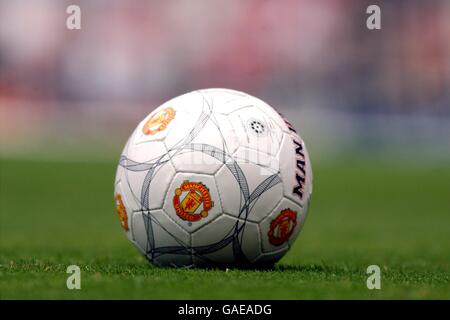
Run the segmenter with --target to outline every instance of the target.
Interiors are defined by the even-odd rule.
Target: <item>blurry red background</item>
[[[55,1],[48,0],[26,1],[2,0],[0,4],[0,145],[4,155],[51,149],[68,151],[90,145],[118,149],[139,120],[164,101],[191,90],[210,87],[225,87],[244,91],[259,97],[288,115],[306,138],[313,141],[312,149],[331,151],[345,145],[365,150],[386,145],[413,151],[419,144],[434,154],[450,154],[450,1],[380,1],[370,2],[354,0],[325,1],[321,0],[249,1]],[[382,12],[382,29],[374,31],[366,29],[366,9],[369,4],[379,4]],[[82,13],[82,30],[66,29],[66,7],[71,4],[80,5]]]

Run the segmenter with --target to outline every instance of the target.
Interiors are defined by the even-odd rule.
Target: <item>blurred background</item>
[[[314,157],[325,158],[351,150],[364,154],[383,153],[410,159],[448,161],[450,152],[450,1],[367,1],[349,0],[327,1],[318,0],[252,1],[105,1],[0,0],[0,144],[2,156],[77,157],[87,159],[117,156],[130,133],[141,119],[164,101],[191,90],[210,87],[224,87],[244,91],[263,99],[289,117],[305,139]],[[82,14],[82,30],[66,29],[66,7],[71,4],[80,5]],[[368,4],[381,5],[382,30],[367,30],[366,25]]]

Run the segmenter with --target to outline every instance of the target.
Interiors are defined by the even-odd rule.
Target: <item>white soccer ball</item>
[[[312,173],[310,160],[304,143],[290,123],[266,103],[246,93],[225,89],[205,89],[184,94],[165,103],[148,115],[138,126],[129,139],[122,153],[117,171],[115,185],[115,200],[120,221],[129,239],[149,261],[161,266],[254,266],[272,264],[277,261],[288,251],[304,225],[312,190]]]

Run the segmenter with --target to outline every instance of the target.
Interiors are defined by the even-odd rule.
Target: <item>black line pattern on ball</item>
[[[119,165],[125,169],[134,172],[140,172],[147,171],[142,185],[141,196],[133,195],[140,203],[142,215],[147,235],[146,257],[152,261],[165,254],[188,255],[194,256],[211,264],[216,264],[213,260],[209,259],[206,255],[216,252],[231,244],[236,264],[248,264],[250,262],[243,252],[241,244],[248,217],[256,203],[263,193],[282,182],[279,171],[269,176],[263,181],[250,193],[246,176],[236,160],[227,151],[226,141],[214,116],[212,103],[203,98],[204,104],[200,115],[192,129],[186,137],[167,150],[167,153],[145,162],[137,162],[124,155],[121,156]],[[174,157],[183,153],[193,151],[200,152],[216,159],[226,166],[235,179],[240,189],[241,200],[238,218],[234,225],[225,235],[222,239],[212,244],[200,246],[194,246],[185,243],[170,232],[155,218],[150,214],[149,191],[152,180],[160,168]],[[222,138],[222,149],[215,146],[202,143],[191,143],[209,121],[214,124]],[[155,247],[154,230],[153,224],[161,228],[180,245]]]

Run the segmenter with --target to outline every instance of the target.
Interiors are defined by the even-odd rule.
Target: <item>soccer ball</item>
[[[236,267],[270,265],[279,260],[290,248],[305,222],[312,190],[312,173],[310,160],[304,143],[291,124],[270,106],[259,99],[242,92],[225,89],[206,89],[191,92],[175,98],[163,104],[147,116],[138,126],[129,139],[121,155],[115,181],[115,202],[120,222],[128,238],[148,260],[159,266]]]

